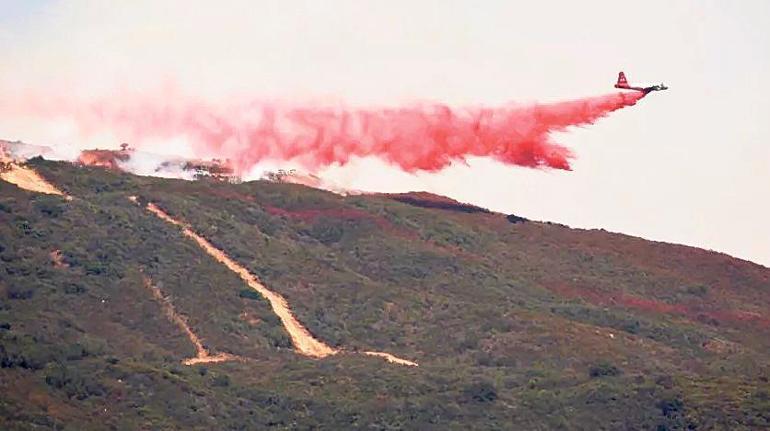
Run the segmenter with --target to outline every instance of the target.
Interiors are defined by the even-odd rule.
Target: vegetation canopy
[[[492,212],[427,194],[341,196],[297,185],[257,181],[236,184],[151,178],[35,159],[28,165],[72,199],[26,191],[0,180],[0,399],[0,429],[173,429],[404,429],[427,430],[508,429],[636,430],[667,429],[759,429],[770,426],[770,336],[770,269],[721,254],[596,230],[580,230]],[[299,354],[268,301],[174,226],[145,211],[149,202],[181,221],[286,300],[298,321],[317,339],[343,353],[315,360]],[[418,362],[420,367],[407,367],[353,352],[384,351]],[[222,362],[182,364],[202,351]],[[199,339],[201,347],[191,342],[185,326]]]

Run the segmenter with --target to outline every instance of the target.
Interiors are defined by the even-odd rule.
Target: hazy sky
[[[770,266],[770,31],[770,1],[656,1],[621,3],[614,1],[555,2],[505,1],[216,1],[0,1],[0,93],[24,90],[101,94],[127,89],[154,89],[172,83],[190,94],[217,99],[234,94],[288,100],[338,100],[353,104],[396,104],[428,99],[457,105],[561,100],[610,92],[618,70],[624,69],[632,82],[665,82],[672,89],[646,97],[636,106],[615,113],[593,126],[560,134],[556,139],[578,155],[571,172],[540,170],[506,166],[479,158],[436,174],[406,174],[375,160],[359,160],[343,168],[329,168],[323,175],[335,182],[370,191],[428,190],[500,211],[582,227],[601,227],[642,237],[714,249]],[[0,118],[0,137],[53,146],[65,144],[115,146],[117,141],[78,142],[65,125],[6,115]]]

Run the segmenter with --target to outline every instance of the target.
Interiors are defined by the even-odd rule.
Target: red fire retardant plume
[[[353,157],[376,156],[409,172],[420,170],[438,171],[455,161],[462,162],[469,156],[491,157],[510,165],[570,169],[571,151],[551,140],[550,133],[570,127],[591,124],[613,111],[633,105],[645,95],[638,92],[623,92],[556,103],[482,108],[456,109],[437,104],[427,104],[387,109],[362,109],[285,107],[277,104],[254,102],[219,105],[183,98],[122,97],[86,103],[57,103],[57,110],[72,116],[85,134],[101,128],[109,128],[134,146],[148,150],[142,141],[179,137],[188,139],[199,156],[229,158],[239,172],[244,172],[263,160],[294,160],[312,171],[333,164],[345,164]]]

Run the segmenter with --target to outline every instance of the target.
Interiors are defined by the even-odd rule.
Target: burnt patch
[[[411,193],[393,194],[386,194],[387,197],[393,200],[410,205],[419,207],[439,209],[467,213],[476,213],[491,214],[490,210],[484,208],[469,204],[462,203],[446,197],[424,192],[409,192]]]

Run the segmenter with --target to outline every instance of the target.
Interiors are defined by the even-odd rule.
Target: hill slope
[[[751,429],[770,425],[770,336],[770,269],[716,253],[599,231],[586,231],[510,217],[427,194],[341,196],[293,184],[196,182],[142,177],[36,159],[29,165],[72,199],[33,193],[0,181],[0,391],[0,429],[270,429],[349,428],[392,429]],[[302,355],[269,302],[176,226],[145,210],[149,202],[197,234],[286,301],[297,321],[315,338],[339,353],[318,360]],[[224,355],[229,360],[186,366],[182,362],[202,354],[183,328],[188,327],[210,355]],[[420,367],[405,367],[358,353],[367,351],[384,352],[419,363]]]

